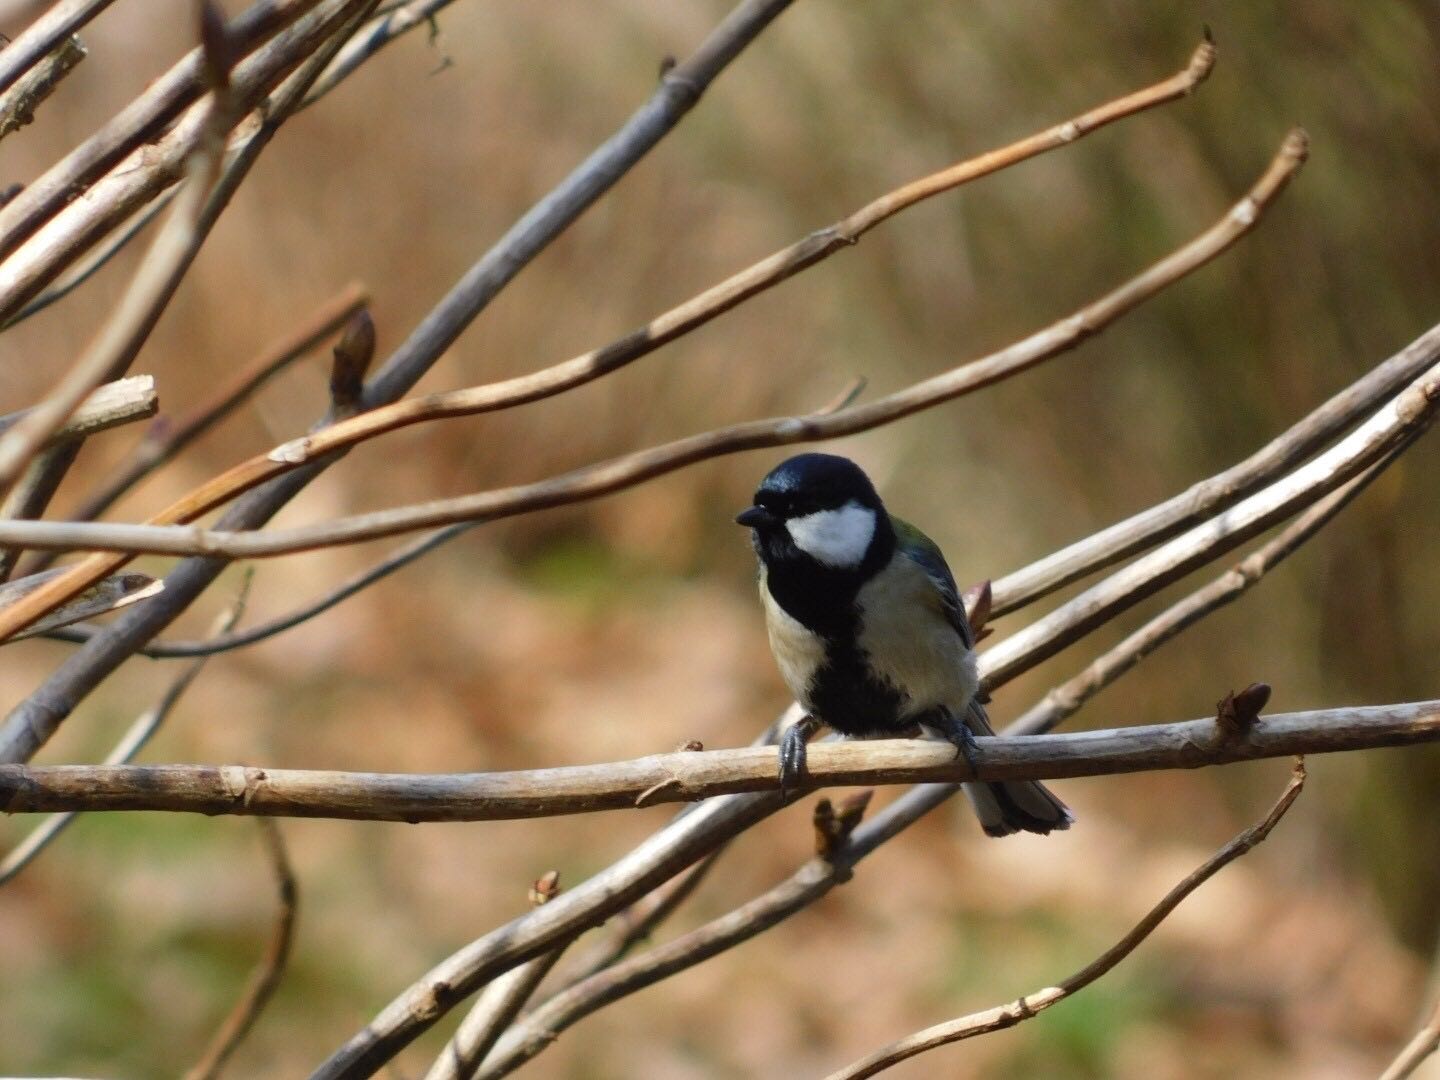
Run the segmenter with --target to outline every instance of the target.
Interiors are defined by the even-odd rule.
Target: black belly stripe
[[[825,662],[812,677],[808,704],[814,714],[835,730],[850,736],[872,736],[907,733],[915,726],[913,721],[902,718],[907,702],[906,697],[892,685],[871,675],[862,653],[851,643],[830,642]]]

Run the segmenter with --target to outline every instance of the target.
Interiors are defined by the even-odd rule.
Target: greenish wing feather
[[[895,531],[900,552],[922,567],[936,587],[939,602],[948,620],[958,633],[967,648],[974,648],[974,637],[954,577],[939,547],[920,530],[909,523],[892,515],[891,521]]]

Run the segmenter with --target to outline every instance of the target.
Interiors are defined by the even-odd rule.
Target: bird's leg
[[[936,711],[936,730],[948,741],[956,747],[957,756],[963,755],[972,774],[978,773],[978,746],[974,734],[967,724],[958,718],[947,708],[942,708]]]
[[[808,740],[820,729],[822,723],[808,712],[788,728],[781,738],[779,750],[779,778],[782,797],[787,797],[791,788],[798,784],[805,770]]]

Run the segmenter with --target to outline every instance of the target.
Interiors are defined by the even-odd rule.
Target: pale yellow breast
[[[808,707],[808,687],[811,677],[825,660],[825,642],[788,613],[777,603],[767,587],[765,574],[762,569],[759,580],[759,591],[765,608],[767,628],[771,647],[784,682],[799,702]]]
[[[857,598],[861,615],[860,648],[866,652],[872,670],[910,697],[910,712],[919,712],[943,704],[962,717],[978,686],[974,657],[947,618],[938,592],[923,568],[908,558],[898,557],[861,589]]]

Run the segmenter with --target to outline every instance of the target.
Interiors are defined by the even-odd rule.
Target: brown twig
[[[65,810],[159,810],[200,813],[409,821],[503,820],[631,808],[637,795],[667,778],[675,784],[653,797],[655,802],[692,801],[739,793],[778,791],[776,749],[765,747],[665,754],[619,762],[499,773],[395,774],[273,769],[239,765],[53,766],[0,765],[0,812],[25,813]],[[1274,714],[1256,723],[1244,740],[1226,739],[1215,719],[1039,736],[978,738],[975,771],[946,744],[925,739],[822,743],[811,748],[804,788],[986,780],[1048,779],[1206,766],[1274,757],[1426,743],[1440,740],[1440,701]]]
[[[368,293],[359,283],[352,283],[311,314],[299,327],[268,347],[245,366],[212,398],[181,419],[154,425],[118,472],[93,493],[70,515],[72,520],[94,520],[135,485],[235,410],[267,381],[331,337],[368,303]]]
[[[240,998],[220,1026],[198,1062],[185,1074],[186,1080],[213,1080],[257,1021],[281,980],[292,947],[298,906],[298,887],[279,828],[272,820],[258,819],[269,863],[276,880],[279,906],[274,927],[263,956],[252,973]]]
[[[48,615],[12,640],[42,635],[71,623],[111,612],[156,595],[163,591],[163,583],[143,573],[125,571],[105,578]],[[58,569],[0,584],[0,609],[16,602],[64,571]]]
[[[1125,959],[1180,903],[1217,872],[1264,841],[1301,792],[1305,779],[1303,760],[1296,762],[1290,781],[1266,817],[1239,834],[1172,889],[1124,937],[1090,964],[1054,985],[1022,997],[1009,1004],[964,1016],[910,1035],[830,1075],[826,1080],[857,1080],[875,1075],[915,1055],[967,1038],[1007,1028],[1031,1018],[1096,981]]]
[[[0,540],[32,546],[235,557],[269,556],[372,538],[462,520],[488,520],[589,499],[629,487],[697,461],[744,450],[831,438],[872,429],[988,386],[1071,349],[1170,284],[1213,259],[1251,229],[1305,159],[1305,139],[1292,132],[1256,186],[1214,226],[1139,275],[1074,314],[998,352],[870,403],[830,413],[748,422],[655,447],[529,485],[346,518],[320,526],[274,531],[261,535],[175,528],[167,525],[109,526],[23,522],[24,538],[8,536],[23,525],[0,523]],[[375,409],[285,445],[228,471],[164,511],[159,519],[184,523],[259,483],[354,445],[358,441],[434,415],[433,396],[401,403],[397,410]],[[71,584],[59,582],[24,609],[0,615],[0,639],[91,576],[109,572],[125,562],[125,556],[93,556],[76,565]]]

